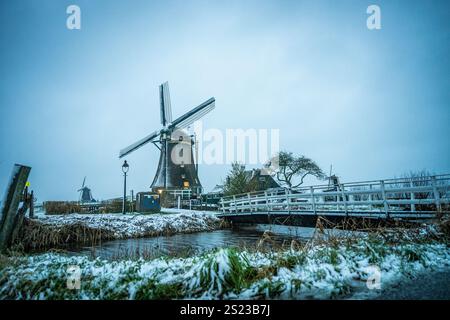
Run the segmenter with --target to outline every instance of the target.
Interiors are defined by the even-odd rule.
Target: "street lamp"
[[[122,213],[125,214],[126,212],[126,181],[127,173],[129,169],[129,166],[126,160],[125,160],[122,166],[122,170],[124,174],[124,189],[123,200]]]

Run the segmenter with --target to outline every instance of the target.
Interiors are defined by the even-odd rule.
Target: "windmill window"
[[[179,136],[179,141],[183,141],[183,136]]]
[[[183,185],[185,188],[189,188],[189,181],[185,181],[184,180]]]
[[[181,178],[184,179],[185,179],[185,174],[181,174]]]

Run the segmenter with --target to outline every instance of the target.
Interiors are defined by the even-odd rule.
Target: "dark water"
[[[155,257],[163,255],[191,255],[200,252],[214,249],[220,247],[246,247],[255,248],[263,237],[264,231],[271,231],[271,236],[269,241],[264,241],[263,246],[266,247],[289,245],[293,239],[299,242],[308,240],[314,232],[313,228],[292,227],[269,225],[254,225],[231,229],[218,230],[210,232],[203,232],[188,234],[178,234],[171,236],[165,236],[146,238],[128,239],[107,241],[95,246],[73,248],[69,251],[73,254],[79,254],[110,259],[130,258],[143,257]]]

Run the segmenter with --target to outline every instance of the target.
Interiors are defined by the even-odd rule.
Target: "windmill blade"
[[[133,144],[125,148],[120,151],[119,158],[121,158],[126,155],[141,147],[151,141],[156,137],[160,134],[159,133],[158,131],[154,131],[154,132]]]
[[[81,187],[82,189],[85,185],[86,175],[83,180],[82,187]]]
[[[161,124],[164,126],[172,122],[172,117],[171,104],[170,99],[169,86],[168,82],[164,82],[166,83],[161,84],[159,88],[160,90],[160,108]]]
[[[215,98],[211,98],[206,101],[190,111],[183,115],[178,118],[172,122],[171,128],[176,127],[182,129],[187,127],[194,122],[202,117],[215,108]]]

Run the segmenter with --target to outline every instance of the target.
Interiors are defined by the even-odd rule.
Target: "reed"
[[[47,214],[51,215],[56,214],[62,214],[77,213],[83,211],[78,203],[79,202],[67,201],[47,201],[42,204],[46,213]]]
[[[79,223],[56,226],[43,224],[38,221],[29,219],[25,219],[22,230],[18,236],[14,241],[16,245],[20,244],[24,251],[58,247],[62,247],[72,243],[89,244],[95,244],[101,242],[99,241],[114,239],[114,235],[112,231],[86,226],[85,224]]]

